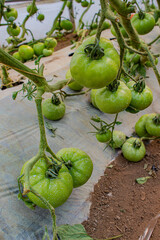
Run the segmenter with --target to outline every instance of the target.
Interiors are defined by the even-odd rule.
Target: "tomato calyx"
[[[51,158],[50,158],[52,161],[52,165],[50,166],[46,172],[46,177],[50,179],[54,179],[58,177],[59,172],[62,167],[62,163],[60,164],[59,164]]]
[[[153,122],[156,126],[160,125],[160,114],[157,114],[152,120]]]
[[[133,146],[135,149],[139,149],[141,146],[141,141],[138,139],[137,139],[133,142]]]
[[[108,90],[112,92],[116,92],[117,91],[120,84],[120,82],[116,80],[115,80],[107,86]]]
[[[134,92],[135,91],[141,93],[142,93],[146,85],[145,86],[145,82],[142,78],[142,80],[140,80],[136,83],[133,85]]]
[[[53,94],[52,99],[52,103],[55,105],[59,105],[61,102],[59,98],[56,94]]]
[[[102,58],[105,54],[104,53],[104,49],[99,46],[99,40],[97,40],[97,42],[93,44],[90,44],[86,45],[84,51],[87,55],[89,57],[93,60],[98,60]]]
[[[143,11],[139,11],[138,15],[140,20],[143,20],[145,17],[145,13]]]

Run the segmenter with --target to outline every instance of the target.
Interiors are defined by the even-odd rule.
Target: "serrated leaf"
[[[58,228],[58,236],[59,236],[61,240],[79,240],[77,239],[82,240],[93,240],[93,238],[89,237],[87,233],[86,232],[85,227],[84,229],[83,225],[79,224],[74,224],[76,225],[63,225],[59,227]]]
[[[136,182],[139,184],[143,184],[147,182],[147,180],[151,178],[152,177],[146,176],[148,177],[141,177],[136,179]]]

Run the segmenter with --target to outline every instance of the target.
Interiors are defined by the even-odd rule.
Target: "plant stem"
[[[149,43],[148,42],[148,46],[150,46],[157,41],[160,37],[160,35],[158,35],[154,40]]]
[[[56,28],[56,24],[58,20],[61,16],[64,10],[67,3],[67,0],[65,0],[60,11],[56,17],[53,23],[52,27],[50,31],[46,33],[48,38],[49,37],[52,35]]]
[[[101,15],[98,27],[96,35],[96,41],[100,39],[100,36],[103,29],[102,28],[103,23],[105,20],[106,6],[106,5],[103,0],[100,0],[101,8]]]
[[[79,20],[79,23],[77,28],[77,32],[79,32],[80,29],[83,22],[83,18],[84,16],[90,8],[92,4],[92,0],[90,0],[90,1],[87,8],[85,9],[81,16]]]
[[[6,66],[2,65],[1,67],[2,71],[1,78],[3,87],[4,86],[12,87],[12,84],[13,82],[9,76],[8,72],[7,71]]]
[[[72,32],[73,31],[75,30],[75,20],[73,6],[73,0],[69,0],[71,1],[71,8],[69,8],[69,13],[70,21],[72,22],[73,26]]]

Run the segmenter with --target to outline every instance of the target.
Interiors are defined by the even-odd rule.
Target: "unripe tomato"
[[[131,21],[135,29],[137,30],[138,34],[143,35],[147,34],[148,33],[153,29],[155,25],[155,21],[154,17],[150,14],[148,13],[144,13],[144,17],[141,17],[140,14],[136,13],[132,18]]]
[[[33,8],[33,10],[32,8],[32,4],[29,4],[27,7],[27,12],[32,15],[34,15],[38,10],[37,6],[35,4]],[[32,12],[31,13],[31,8],[32,10]]]
[[[146,121],[149,115],[150,114],[146,114],[142,115],[136,123],[135,126],[135,131],[138,136],[141,137],[149,136],[148,132],[147,132],[146,128],[145,124],[146,126]]]
[[[61,28],[67,30],[67,31],[72,30],[73,26],[72,22],[68,20],[62,20],[60,23]]]
[[[98,89],[92,89],[90,95],[91,102],[94,107],[98,109],[98,108],[95,101],[95,96]]]
[[[35,44],[34,43],[33,48],[34,52],[36,56],[39,56],[43,54],[44,44],[44,43],[39,42]]]
[[[120,64],[120,60],[119,56],[112,43],[112,42],[104,38],[101,38],[99,43],[100,49],[104,49],[104,56],[103,56],[99,59],[96,58],[97,54],[96,54],[95,58],[89,57],[90,46],[92,47],[95,42],[95,38],[94,37],[90,37],[85,41],[76,49],[74,54],[71,60],[70,66],[71,74],[76,82],[80,83],[79,84],[88,88],[92,88],[96,89],[101,88],[111,83],[116,78],[119,68]],[[88,46],[88,51],[87,49]],[[97,52],[99,51],[98,49]]]
[[[44,14],[38,14],[37,19],[37,20],[41,22],[41,20],[42,22],[45,18]]]
[[[99,26],[98,25],[96,22],[91,24],[91,29],[95,29]]]
[[[68,169],[73,179],[73,186],[74,188],[79,187],[86,183],[91,176],[93,169],[93,165],[92,161],[88,155],[83,151],[79,149],[75,148],[65,148],[63,149],[62,149],[56,154],[58,158],[62,159],[66,164],[66,166]]]
[[[144,145],[141,139],[132,137],[127,140],[126,141],[123,145],[122,148],[122,152],[125,158],[129,161],[136,162],[141,161],[144,157],[146,153],[146,150]]]
[[[18,36],[20,34],[20,30],[21,31],[19,26],[12,26],[14,27],[8,26],[7,29],[8,34],[12,36]]]
[[[130,106],[138,110],[142,110],[148,107],[152,103],[153,99],[153,95],[151,89],[147,86],[146,85],[142,91],[137,91],[135,88],[135,83],[134,81],[130,81],[127,85],[131,91],[132,97],[131,101]]]
[[[29,60],[33,58],[34,52],[33,48],[27,45],[21,45],[18,50],[20,57],[25,60]]]
[[[71,1],[67,1],[67,6],[70,10],[72,6],[72,2]]]
[[[67,200],[71,193],[73,188],[73,181],[71,176],[67,168],[64,164],[60,164],[62,163],[55,160],[57,164],[55,168],[54,165],[48,165],[44,158],[39,159],[35,165],[34,165],[29,174],[29,178],[31,187],[38,193],[55,208],[61,205]],[[27,195],[30,200],[38,206],[42,208],[47,208],[43,202],[36,196],[32,193],[30,191]],[[24,168],[25,170],[26,163],[22,166],[21,175],[24,173]],[[22,177],[21,181],[23,185],[24,183],[24,177]],[[52,171],[52,169],[55,173],[53,177]],[[50,159],[47,160],[51,162],[52,163]]]
[[[47,57],[52,55],[53,51],[50,49],[48,49],[44,48],[42,52],[44,57]]]
[[[92,30],[89,34],[91,36],[95,35],[97,32],[97,30],[96,29]]]
[[[89,3],[90,2],[83,0],[85,1],[81,1],[81,6],[84,7],[88,7]]]
[[[13,40],[13,36],[12,38],[11,36],[6,39],[6,40],[8,44],[11,44],[14,39]]]
[[[101,132],[103,133],[100,132],[96,134],[96,138],[99,142],[103,143],[108,142],[111,138],[112,134],[110,130],[105,131],[107,132]]]
[[[54,38],[46,38],[44,44],[47,49],[51,48],[55,48],[57,44],[57,40]]]
[[[140,55],[133,53],[129,53],[131,52],[127,51],[125,56],[126,60],[126,62],[131,63],[132,62],[136,64],[137,63],[140,61]]]
[[[81,91],[83,88],[84,87],[78,84],[78,83],[74,81],[74,82],[68,84],[68,87],[73,90],[76,91]],[[66,79],[71,79],[72,78],[71,74],[70,69],[69,69],[66,74]]]
[[[23,60],[20,55],[19,52],[15,52],[12,56],[18,60],[22,62],[23,62]]]
[[[51,99],[47,99],[42,102],[42,112],[45,117],[50,120],[58,120],[62,118],[64,116],[65,112],[65,106],[64,102],[63,102],[59,100],[59,102],[58,103],[54,102],[52,98]]]
[[[113,142],[111,143],[110,144],[111,147],[115,149],[117,148],[121,148],[124,143],[126,140],[126,135],[121,131],[114,130],[113,133]]]
[[[18,15],[18,13],[16,9],[14,8],[7,8],[6,12],[5,10],[4,12],[5,18],[6,16],[7,21],[12,22],[17,19]]]
[[[148,133],[152,136],[160,137],[160,114],[152,113],[151,115],[150,113],[148,117],[147,117],[145,126]]]
[[[146,61],[145,64],[145,66],[149,68],[150,67],[152,67],[152,65],[150,61]],[[154,62],[156,66],[158,63],[158,58],[156,58]]]
[[[98,89],[95,96],[95,102],[98,108],[103,112],[112,114],[120,112],[126,109],[129,105],[132,97],[130,89],[128,88],[124,82],[120,81],[119,80],[119,85],[117,90],[111,90],[107,87],[101,88],[103,89]]]

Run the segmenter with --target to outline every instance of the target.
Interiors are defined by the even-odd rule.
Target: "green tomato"
[[[57,104],[55,104],[53,100],[52,101],[52,97],[51,99],[47,99],[43,101],[42,106],[42,112],[45,117],[50,120],[58,120],[62,118],[64,116],[65,112],[65,106],[64,102],[60,102]]]
[[[144,137],[149,136],[148,132],[147,132],[145,124],[146,124],[146,121],[149,115],[150,114],[144,114],[144,115],[140,117],[138,121],[136,122],[135,126],[135,130],[136,134],[140,137]]]
[[[83,88],[84,87],[78,84],[78,83],[74,81],[74,82],[68,84],[68,87],[73,90],[76,91],[81,91]],[[69,69],[66,74],[66,79],[71,79],[72,78],[71,74],[70,69]]]
[[[83,151],[79,149],[75,148],[63,148],[57,153],[57,157],[61,159],[66,163],[66,167],[67,167],[73,179],[73,186],[74,188],[79,187],[86,183],[91,176],[93,169],[93,165],[92,161],[88,155]]]
[[[127,85],[131,91],[132,96],[132,100],[131,101],[130,106],[138,110],[143,110],[148,107],[149,107],[153,100],[153,95],[151,89],[147,86],[146,85],[142,92],[137,91],[134,89],[135,83],[134,81],[130,81]]]
[[[103,133],[99,132],[97,133],[96,136],[97,140],[102,143],[108,142],[111,138],[112,134],[110,130],[105,131],[107,132],[101,132]]]
[[[129,105],[132,97],[130,89],[128,88],[124,82],[120,81],[119,82],[118,90],[112,91],[107,87],[101,88],[103,89],[98,89],[96,93],[95,100],[97,107],[103,112],[112,114],[120,112],[126,109]]]
[[[37,19],[37,20],[41,22],[41,20],[42,22],[45,18],[44,14],[38,14]]]
[[[77,48],[71,60],[70,66],[71,74],[76,82],[80,83],[79,84],[88,88],[92,88],[96,89],[101,88],[109,84],[116,78],[119,68],[120,64],[120,60],[119,56],[112,43],[112,42],[104,38],[101,38],[99,43],[100,47],[104,49],[104,56],[101,58],[97,60],[95,59],[91,59],[85,51],[85,47],[90,44],[94,44],[96,38],[92,37],[86,40],[86,41],[82,43],[82,45]]]
[[[146,61],[145,64],[145,66],[149,68],[150,67],[152,67],[152,65],[150,61]],[[158,58],[156,58],[154,62],[156,66],[158,63]]]
[[[145,126],[147,131],[150,135],[151,136],[160,137],[160,114],[152,113],[151,115],[150,113],[148,117],[147,117]]]
[[[8,34],[12,36],[18,36],[20,34],[20,30],[21,31],[19,26],[12,26],[14,27],[8,26],[7,29]]]
[[[43,50],[45,46],[44,47],[44,43],[39,42],[35,44],[34,43],[33,48],[34,52],[36,56],[39,56],[43,54]]]
[[[67,1],[67,6],[70,10],[72,7],[72,2],[71,1]]]
[[[74,0],[78,3],[81,3],[81,0]]]
[[[71,176],[66,166],[60,163],[61,162],[56,161],[59,167],[59,171],[58,172],[54,166],[55,165],[50,165],[46,163],[46,162],[43,158],[39,160],[38,160],[36,164],[34,165],[29,174],[30,186],[38,193],[43,197],[55,208],[61,205],[67,200],[71,193],[73,188],[73,181]],[[46,208],[45,204],[37,197],[32,193],[31,192],[27,194],[27,195],[30,200],[38,206],[42,208]],[[50,169],[57,173],[56,174],[53,178],[50,173]],[[21,175],[24,173],[24,168],[25,170],[26,163],[22,166]],[[24,182],[24,178],[22,178],[22,185]]]
[[[95,35],[97,32],[97,30],[96,29],[92,30],[89,34],[91,36]]]
[[[6,9],[8,10],[4,11],[4,15],[7,21],[12,22],[17,19],[18,15],[18,13],[16,9],[14,8],[8,8]]]
[[[34,52],[33,48],[27,45],[21,45],[18,50],[20,57],[25,60],[29,60],[33,58]]]
[[[89,2],[84,0],[84,1],[81,2],[81,6],[84,7],[88,7],[89,3]]]
[[[140,111],[130,106],[129,106],[124,110],[133,114],[134,114],[139,112]]]
[[[12,56],[16,59],[22,62],[23,62],[23,60],[20,55],[19,52],[15,52],[15,54],[14,52]]]
[[[90,97],[92,105],[96,108],[98,109],[98,108],[95,101],[95,97],[97,90],[98,89],[92,89],[90,93]]]
[[[68,20],[62,20],[60,23],[61,28],[68,31],[71,30],[72,30],[73,26],[72,22]]]
[[[38,10],[37,6],[35,4],[33,8],[33,10],[32,8],[32,4],[29,4],[27,7],[27,12],[32,15],[34,15]],[[32,10],[32,12],[31,13],[31,8]]]
[[[54,38],[46,38],[44,44],[47,49],[51,48],[55,48],[57,45],[57,40]]]
[[[91,29],[97,29],[98,25],[95,21],[94,23],[91,24]]]
[[[124,28],[121,26],[119,27],[122,34],[124,38],[128,38],[128,35]],[[111,26],[111,32],[116,38],[116,33],[113,26]]]
[[[144,145],[141,139],[133,137],[130,138],[123,144],[122,148],[122,152],[125,158],[129,161],[136,162],[141,161],[144,157],[146,153],[146,150]]]
[[[13,36],[12,38],[11,36],[6,39],[6,40],[8,44],[10,44],[14,41]]]
[[[49,49],[44,48],[43,51],[43,55],[44,57],[51,56],[53,52],[51,51],[53,50]]]
[[[144,18],[139,16],[141,15],[137,13],[132,17],[131,21],[134,27],[138,33],[138,34],[143,35],[147,34],[148,33],[153,29],[155,25],[155,21],[154,17],[150,14],[148,13],[144,13]]]
[[[103,22],[102,26],[102,30],[105,30],[110,28],[111,26],[112,25],[108,22],[106,21],[104,22]]]
[[[126,60],[126,62],[131,63],[133,63],[137,64],[140,60],[140,55],[133,53],[129,53],[131,52],[127,51],[125,56]]]
[[[126,140],[126,135],[121,131],[114,130],[113,133],[113,142],[111,143],[110,144],[111,147],[115,149],[116,148],[121,148],[124,143]]]

